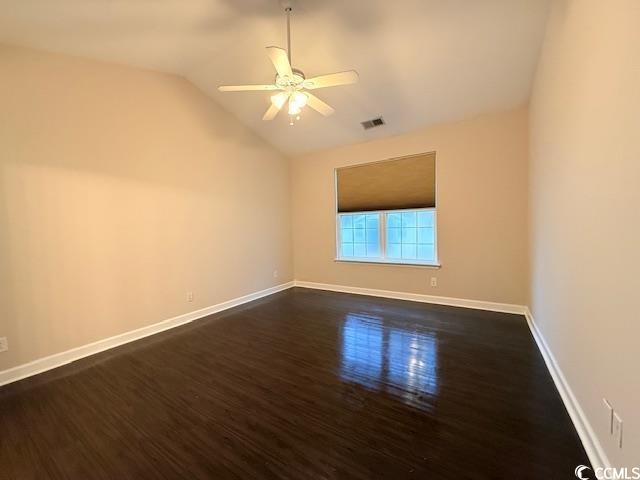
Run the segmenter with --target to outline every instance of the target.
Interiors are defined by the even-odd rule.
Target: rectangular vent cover
[[[367,121],[361,122],[361,124],[365,130],[366,130],[380,126],[384,125],[385,123],[382,117],[378,117]]]

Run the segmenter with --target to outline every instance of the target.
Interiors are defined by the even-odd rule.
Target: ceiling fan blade
[[[222,92],[239,91],[266,91],[277,90],[280,88],[275,85],[226,85],[224,86],[219,86],[218,90]]]
[[[277,72],[280,77],[287,77],[292,78],[293,74],[291,66],[288,57],[287,53],[284,49],[273,46],[269,46],[271,47],[266,47],[268,55],[274,66]]]
[[[265,121],[273,120],[280,110],[281,109],[276,106],[277,105],[271,104],[265,113],[262,119]]]
[[[328,116],[334,113],[335,111],[333,108],[317,97],[311,94],[312,93],[305,92],[305,94],[308,98],[307,105],[320,113],[325,116]]]
[[[319,76],[305,80],[303,84],[304,88],[311,90],[321,88],[352,84],[357,82],[359,78],[358,72],[351,70],[349,71],[341,72],[324,75]]]

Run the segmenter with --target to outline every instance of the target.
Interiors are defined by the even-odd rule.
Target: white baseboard
[[[61,366],[80,359],[169,329],[191,322],[195,320],[272,294],[295,286],[293,281],[287,283],[279,285],[198,310],[177,316],[160,322],[69,350],[38,359],[34,361],[0,372],[0,386]]]
[[[440,296],[375,289],[309,282],[295,280],[295,286],[300,287],[332,291],[389,298],[420,302],[476,309],[505,313],[524,315],[526,310],[525,306],[520,305],[500,303]]]
[[[592,465],[594,469],[601,467],[606,468],[611,466],[608,458],[586,416],[571,388],[559,365],[537,325],[529,308],[526,308],[525,316],[530,329],[554,382],[574,425]]]

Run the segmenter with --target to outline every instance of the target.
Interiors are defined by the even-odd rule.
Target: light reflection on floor
[[[345,381],[358,383],[367,388],[375,390],[384,390],[401,398],[404,402],[420,408],[426,407],[430,396],[437,396],[438,388],[437,365],[437,343],[434,333],[409,331],[385,325],[383,318],[361,314],[347,314],[342,328],[341,377]]]

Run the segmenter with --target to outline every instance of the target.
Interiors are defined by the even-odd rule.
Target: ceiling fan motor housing
[[[275,84],[280,87],[285,89],[289,87],[295,87],[293,88],[301,87],[304,82],[306,78],[304,74],[301,70],[292,67],[293,76],[292,78],[288,77],[282,77],[276,74],[275,80]]]

